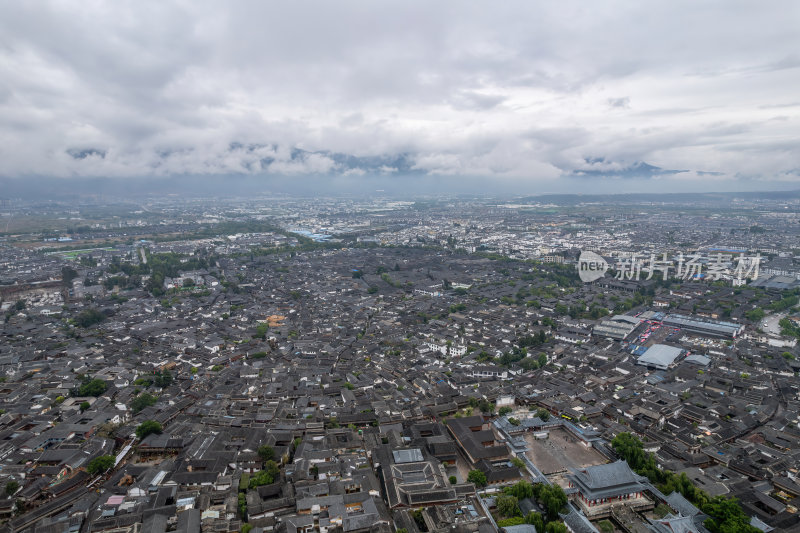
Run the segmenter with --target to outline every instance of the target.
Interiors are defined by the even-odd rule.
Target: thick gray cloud
[[[798,179],[800,123],[797,89],[800,85],[800,3],[791,0],[761,3],[745,1],[599,2],[282,2],[83,2],[0,2],[0,176],[122,177],[188,175],[274,174],[471,176],[494,179],[548,181],[561,178],[636,175],[684,180],[791,182]]]

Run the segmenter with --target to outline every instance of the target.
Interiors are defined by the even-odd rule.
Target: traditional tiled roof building
[[[647,479],[634,473],[625,461],[620,460],[616,462],[602,465],[597,465],[575,470],[567,476],[570,488],[575,488],[575,500],[587,516],[598,516],[610,512],[610,506],[625,501],[630,501],[631,506],[637,509],[653,504],[643,493],[647,488]]]

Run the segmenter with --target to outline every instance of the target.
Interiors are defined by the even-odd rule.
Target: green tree
[[[478,408],[485,414],[489,415],[493,413],[496,405],[492,403],[485,399],[483,399],[478,402]]]
[[[512,465],[524,471],[525,468],[525,464],[523,460],[518,457],[512,457],[510,461]]]
[[[456,476],[452,475],[450,476],[449,477],[449,482],[452,486],[453,485],[457,484],[457,480]]]
[[[77,271],[71,267],[67,266],[63,266],[61,270],[62,274],[62,282],[64,286],[68,288],[72,287],[72,283],[74,279],[78,277]]]
[[[537,532],[544,531],[544,520],[541,514],[533,511],[531,511],[525,518],[525,523],[533,525],[535,526]]]
[[[268,461],[274,459],[275,455],[275,451],[271,446],[263,445],[258,448],[258,454],[263,461]]]
[[[84,328],[88,328],[94,325],[98,324],[106,319],[106,315],[103,313],[95,309],[86,309],[77,315],[74,319],[74,323],[78,326]]]
[[[478,470],[471,470],[468,475],[467,481],[472,483],[479,487],[485,487],[488,482],[486,476],[482,471]]]
[[[156,373],[154,377],[154,381],[155,385],[159,387],[164,388],[168,387],[173,381],[173,377],[170,372],[170,371],[165,369],[165,370]]]
[[[107,389],[107,385],[105,381],[101,379],[89,379],[87,378],[80,386],[73,390],[73,396],[83,397],[88,396],[92,396],[97,397],[104,393]]]
[[[255,488],[259,486],[272,484],[278,479],[280,472],[279,468],[276,462],[271,460],[269,460],[264,463],[264,468],[253,476],[251,478],[249,484],[249,488]]]
[[[240,517],[244,520],[247,515],[247,508],[246,495],[242,492],[238,493],[237,505]],[[242,527],[242,531],[244,531],[245,527]],[[244,525],[249,525],[248,523]]]
[[[624,432],[617,435],[612,441],[612,447],[617,454],[624,459],[633,470],[639,474],[648,477],[652,483],[663,483],[668,476],[658,468],[657,464],[653,455],[649,454],[644,451],[642,442],[636,437],[629,433]]]
[[[750,519],[740,507],[736,498],[727,498],[723,496],[717,496],[702,507],[702,511],[711,517],[704,522],[704,526],[713,533],[758,533],[760,530],[749,524]]]
[[[418,528],[422,532],[428,532],[427,524],[425,522],[423,514],[421,509],[415,509],[411,514]]]
[[[88,401],[84,401],[79,404],[80,413],[81,412],[82,413],[89,409],[90,408],[90,404]]]
[[[547,355],[544,353],[540,353],[538,357],[538,363],[540,368],[542,368],[546,366],[548,361]],[[544,333],[543,331],[540,333]]]
[[[8,481],[5,486],[5,491],[7,495],[7,496],[11,496],[16,493],[19,488],[19,483],[15,480],[11,479],[13,480]]]
[[[107,471],[114,466],[115,461],[115,457],[111,455],[102,455],[104,456],[97,457],[91,460],[87,465],[86,469],[89,474],[93,475],[100,474]]]
[[[523,480],[510,487],[505,487],[504,492],[513,496],[520,500],[527,498],[530,498],[534,496],[534,489],[532,484],[524,480]]]
[[[542,484],[538,492],[538,497],[542,502],[547,512],[548,519],[551,521],[557,519],[560,511],[567,503],[567,499],[566,495],[561,487],[557,485],[546,485]]]
[[[504,416],[514,411],[513,410],[512,408],[508,406],[503,406],[505,407],[501,407],[498,411],[499,416]]]
[[[163,428],[162,428],[161,424],[156,421],[152,420],[146,420],[137,427],[135,431],[136,436],[141,440],[151,434],[160,434]]]
[[[562,522],[552,521],[548,522],[545,528],[545,533],[567,533],[567,528]]]
[[[745,317],[752,322],[757,323],[761,321],[764,318],[765,314],[764,310],[759,308],[755,308],[745,313]]]
[[[518,504],[518,499],[514,496],[506,494],[497,498],[496,501],[498,512],[505,517],[513,517],[521,514]]]
[[[139,395],[131,401],[131,408],[134,414],[138,413],[147,407],[155,404],[157,400],[156,397],[145,392]]]
[[[628,462],[632,469],[641,475],[647,476],[653,484],[658,484],[661,491],[665,493],[678,492],[704,512],[711,517],[706,522],[706,527],[713,533],[727,533],[735,531],[742,531],[746,533],[757,533],[747,524],[749,520],[735,499],[730,499],[723,497],[711,498],[703,491],[694,486],[691,480],[683,473],[679,475],[659,469],[652,454],[646,454],[643,450],[643,445],[639,439],[628,433],[621,433],[611,441],[615,452]]]

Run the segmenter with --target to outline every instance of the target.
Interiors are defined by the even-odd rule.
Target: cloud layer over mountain
[[[800,3],[789,0],[765,3],[723,0],[700,3],[680,0],[669,2],[376,2],[94,2],[6,2],[0,5],[0,176],[114,177],[268,175],[282,176],[333,175],[429,176],[431,180],[462,176],[530,182],[631,177],[726,183],[750,181],[791,183],[800,179],[800,31]]]

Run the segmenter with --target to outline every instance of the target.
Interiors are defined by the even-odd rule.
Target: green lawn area
[[[57,255],[61,255],[68,259],[74,259],[82,255],[90,254],[97,251],[112,251],[115,249],[108,247],[102,248],[95,248],[80,250],[73,250],[62,252],[57,252]]]

